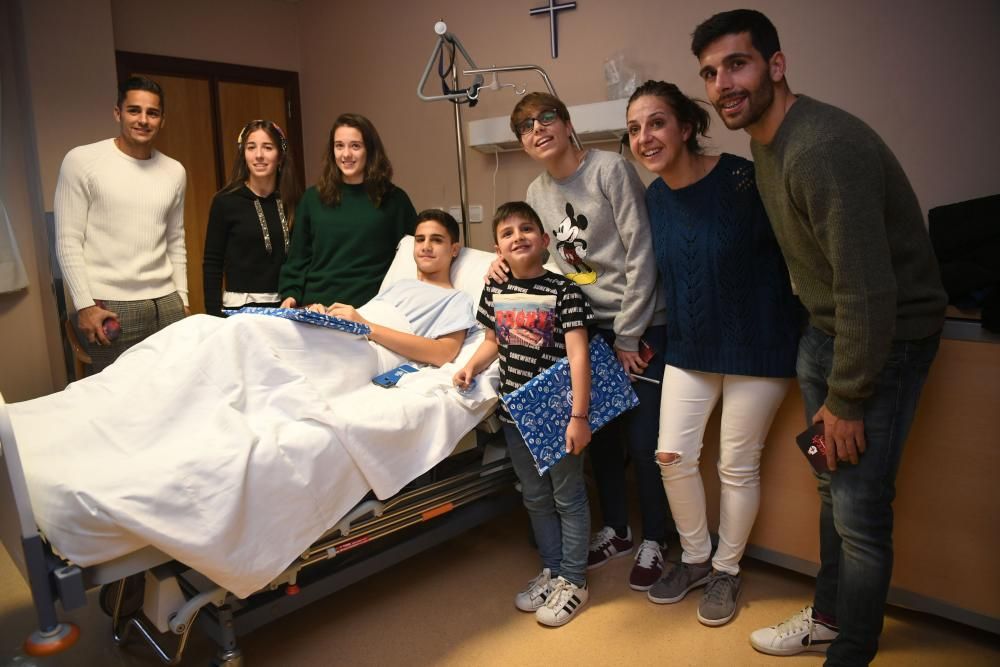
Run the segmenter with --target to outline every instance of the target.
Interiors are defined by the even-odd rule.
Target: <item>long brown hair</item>
[[[269,120],[253,120],[246,124],[237,139],[237,152],[230,181],[219,192],[228,193],[239,189],[249,179],[249,171],[245,158],[246,143],[250,135],[257,130],[264,130],[279,150],[280,156],[276,176],[276,187],[290,224],[294,218],[295,211],[302,194],[302,188],[297,180],[295,167],[284,131],[276,124]]]
[[[376,208],[380,207],[383,197],[394,187],[391,182],[393,170],[381,140],[373,124],[365,117],[359,114],[345,113],[338,117],[330,130],[323,161],[323,172],[317,184],[318,193],[322,202],[330,207],[340,205],[343,177],[336,163],[333,148],[334,135],[337,129],[344,126],[356,129],[361,133],[366,153],[366,160],[363,183],[370,199]]]

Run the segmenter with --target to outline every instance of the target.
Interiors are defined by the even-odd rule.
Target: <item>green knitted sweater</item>
[[[279,284],[281,298],[294,297],[300,306],[319,303],[329,306],[336,301],[358,307],[375,296],[394,256],[396,247],[403,236],[414,232],[416,213],[410,199],[402,189],[395,187],[385,194],[379,208],[373,205],[363,185],[341,184],[341,203],[333,208],[322,202],[315,187],[309,187],[298,205],[287,261],[282,268]]]
[[[838,418],[863,419],[865,399],[873,393],[875,379],[885,365],[893,340],[917,340],[941,331],[947,299],[917,197],[895,156],[877,134],[861,120],[835,107],[799,94],[769,145],[751,142],[760,194],[799,296],[809,312],[811,325],[834,337],[833,369],[828,379],[829,394],[825,404]]]

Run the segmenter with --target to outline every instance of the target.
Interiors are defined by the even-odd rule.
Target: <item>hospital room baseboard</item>
[[[901,608],[935,615],[995,634],[1000,635],[1000,619],[994,618],[935,599],[893,586],[889,591],[888,603]],[[748,544],[746,551],[746,555],[761,561],[813,577],[817,574],[819,567],[816,563],[768,549]]]

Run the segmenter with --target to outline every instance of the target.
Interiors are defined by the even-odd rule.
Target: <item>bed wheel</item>
[[[23,647],[25,653],[30,656],[41,657],[52,655],[63,651],[74,645],[79,638],[80,632],[78,627],[71,623],[59,623],[50,631],[34,631],[25,641]]]
[[[144,574],[139,573],[113,583],[102,586],[99,595],[100,608],[109,616],[113,616],[116,596],[120,585],[125,586],[119,613],[119,617],[129,617],[139,611],[143,605],[145,586]]]
[[[219,651],[215,659],[210,663],[211,667],[244,667],[243,654],[237,649],[235,650]]]

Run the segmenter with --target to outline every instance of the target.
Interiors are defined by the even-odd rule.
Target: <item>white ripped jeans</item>
[[[663,377],[657,457],[664,485],[683,550],[682,560],[686,563],[704,563],[712,553],[707,521],[705,494],[699,467],[699,463],[707,421],[720,397],[723,401],[718,469],[721,484],[719,544],[712,562],[714,569],[734,575],[739,574],[739,565],[758,510],[760,497],[760,458],[766,436],[774,416],[788,388],[789,379],[727,375],[689,371],[667,365]],[[663,462],[664,453],[674,460],[668,463]]]

